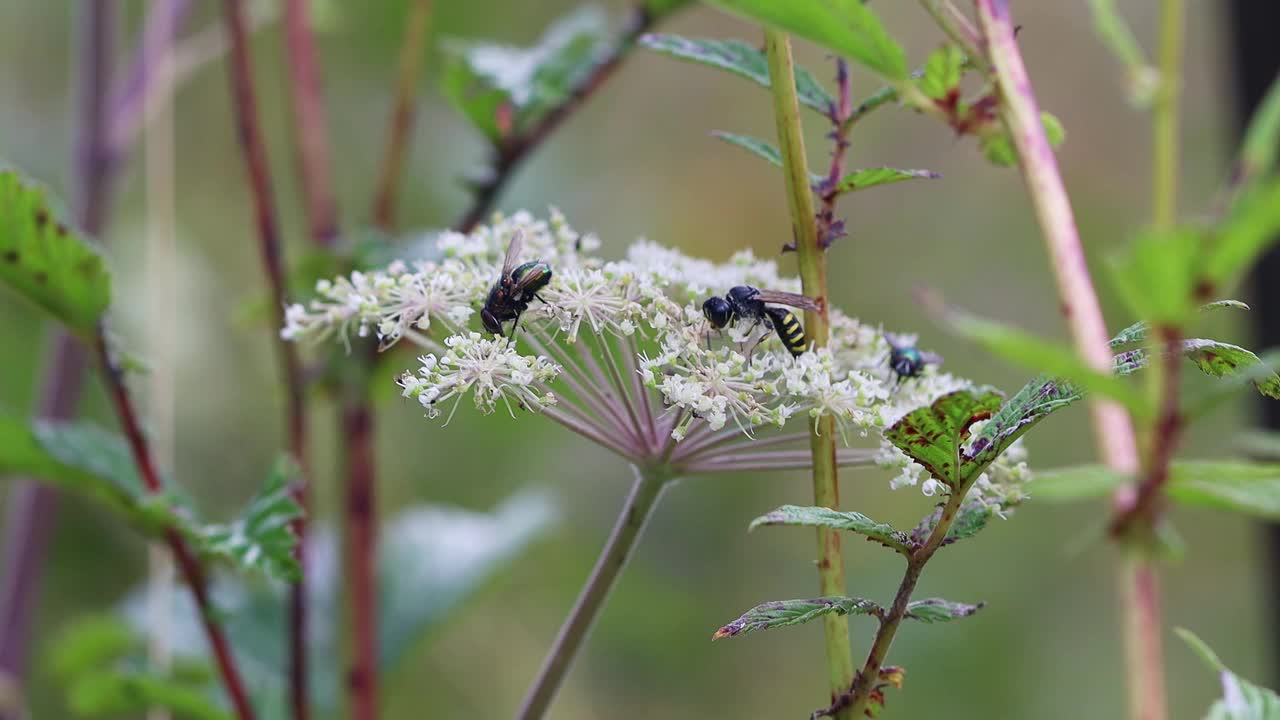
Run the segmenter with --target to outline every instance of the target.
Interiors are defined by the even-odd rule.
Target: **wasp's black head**
[[[707,299],[702,306],[702,310],[703,314],[712,326],[718,329],[721,329],[728,325],[732,317],[732,307],[729,301],[722,297],[714,296]]]

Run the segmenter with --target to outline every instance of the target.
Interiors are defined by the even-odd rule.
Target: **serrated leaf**
[[[845,175],[837,184],[835,188],[836,192],[841,193],[853,192],[881,185],[890,184],[915,179],[935,179],[942,176],[938,173],[933,171],[916,169],[901,169],[885,167],[855,170]]]
[[[1014,506],[1016,502],[1005,500],[974,498],[968,498],[962,505],[942,542],[944,546],[972,537],[986,527],[992,517],[997,516],[1006,509]],[[925,544],[941,519],[943,506],[939,505],[936,509],[922,520],[910,533],[911,542],[917,546]]]
[[[1233,345],[1205,339],[1191,339],[1183,342],[1183,353],[1203,372],[1211,376],[1220,378],[1242,373],[1250,373],[1252,368],[1257,368],[1258,372],[1253,374],[1252,381],[1259,393],[1274,399],[1280,399],[1280,376],[1273,370],[1266,369],[1262,360],[1250,350]]]
[[[378,534],[379,670],[390,678],[403,663],[409,652],[457,611],[534,541],[544,536],[555,519],[555,507],[546,494],[526,491],[510,497],[488,513],[451,507],[425,506],[406,509],[386,521]],[[285,645],[278,640],[287,618],[285,588],[279,583],[247,583],[239,577],[224,574],[214,577],[212,593],[257,709],[267,718],[287,718],[288,713]],[[315,618],[340,617],[343,574],[338,532],[314,522],[308,544],[308,603]],[[316,623],[310,628],[309,653],[314,710],[319,717],[336,716],[341,707],[343,689],[339,629],[336,623]],[[208,650],[200,628],[200,615],[185,591],[176,598],[171,636],[175,658],[206,658]],[[139,587],[124,601],[123,612],[132,626],[145,633],[150,625],[145,587]]]
[[[1087,366],[1078,356],[1073,348],[1045,340],[1013,328],[965,313],[950,311],[945,318],[953,330],[977,342],[991,352],[1015,363],[1065,379],[1081,389],[1103,395],[1123,403],[1134,415],[1147,416],[1147,402],[1140,392],[1121,379],[1112,374],[1101,373]]]
[[[1206,720],[1275,720],[1280,717],[1280,697],[1273,691],[1246,681],[1228,669],[1206,643],[1185,628],[1175,628],[1175,631],[1204,662],[1219,675],[1223,691],[1223,697],[1213,703],[1205,716]]]
[[[647,34],[640,38],[640,45],[675,58],[722,69],[752,81],[768,89],[771,85],[766,55],[761,49],[736,39],[722,40],[690,38],[668,34]],[[836,101],[827,91],[807,70],[796,66],[794,76],[797,95],[800,103],[825,115],[831,111]]]
[[[454,41],[444,44],[445,60],[442,70],[442,90],[447,99],[493,142],[525,130],[551,109],[566,100],[601,60],[610,43],[605,15],[598,7],[587,6],[561,19],[548,28],[538,43],[530,48],[515,48],[491,43]]]
[[[778,525],[822,527],[857,533],[905,555],[910,555],[909,540],[905,533],[895,530],[892,526],[882,523],[878,523],[857,512],[838,511],[831,508],[784,505],[771,512],[757,518],[750,524],[749,529],[753,530],[762,525]]]
[[[958,94],[965,61],[965,54],[959,48],[952,45],[945,45],[932,52],[926,61],[922,75],[917,81],[919,89],[928,97],[935,100],[946,100],[953,92]]]
[[[910,602],[907,607],[906,618],[930,624],[949,621],[970,616],[985,606],[983,602],[975,605],[951,602],[940,598],[930,598]]]
[[[1027,383],[1014,396],[1001,406],[979,433],[966,454],[967,461],[986,466],[1033,426],[1053,412],[1066,407],[1081,398],[1082,394],[1069,383],[1043,373]]]
[[[732,622],[721,627],[713,635],[712,640],[748,634],[760,630],[803,624],[829,614],[844,615],[881,615],[884,611],[876,603],[862,598],[842,597],[819,597],[821,598],[786,600],[763,603],[753,608]]]
[[[234,522],[224,525],[192,526],[190,534],[198,551],[203,555],[224,558],[241,569],[258,570],[271,577],[292,581],[301,577],[301,571],[294,553],[298,540],[291,523],[302,515],[301,508],[289,492],[289,482],[299,472],[292,462],[279,460],[263,488]]]
[[[1119,331],[1109,342],[1111,348],[1116,348],[1124,345],[1145,341],[1151,325],[1145,321],[1139,321]],[[1218,309],[1228,308],[1249,311],[1250,307],[1245,303],[1237,300],[1221,300],[1202,305],[1199,309],[1202,313]]]
[[[974,423],[991,418],[1001,405],[1002,398],[998,392],[987,391],[977,395],[967,390],[960,390],[939,397],[930,406],[919,408],[907,414],[887,430],[884,436],[905,454],[927,469],[933,477],[954,489],[977,477],[981,470],[969,462],[962,462],[961,447],[968,440],[969,430]]]
[[[8,286],[19,295],[50,313],[72,331],[84,336],[91,335],[110,302],[111,280],[103,259],[96,248],[62,218],[48,200],[42,186],[21,176],[16,170],[0,166],[0,282]]]
[[[794,34],[862,64],[892,81],[905,80],[908,75],[905,51],[887,32],[873,11],[859,0],[789,0],[783,3],[772,0],[712,0],[712,4],[734,13]]]

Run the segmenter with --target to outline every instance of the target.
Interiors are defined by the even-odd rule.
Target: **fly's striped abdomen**
[[[788,310],[778,307],[766,306],[765,311],[783,344],[793,356],[798,356],[806,350],[808,345],[803,327],[794,314]]]

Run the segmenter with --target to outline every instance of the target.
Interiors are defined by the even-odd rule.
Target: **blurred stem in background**
[[[1236,135],[1241,135],[1272,84],[1280,80],[1280,45],[1275,42],[1275,28],[1280,26],[1280,4],[1243,0],[1235,0],[1229,5],[1232,58],[1237,110]],[[1280,289],[1275,282],[1280,276],[1280,249],[1273,249],[1254,267],[1251,302],[1256,344],[1262,348],[1280,347]],[[1266,541],[1270,579],[1269,609],[1272,636],[1273,684],[1280,683],[1280,670],[1274,659],[1280,656],[1280,525],[1272,524],[1266,527]],[[1260,416],[1263,427],[1280,432],[1280,404],[1263,399]]]
[[[386,232],[394,231],[398,189],[405,157],[410,153],[416,106],[416,94],[420,79],[433,5],[432,0],[414,0],[404,31],[400,50],[395,99],[373,207],[372,215],[375,226]]]
[[[811,190],[794,77],[795,72],[789,38],[785,33],[766,27],[765,39],[779,148],[783,160],[787,197],[804,295],[819,301],[820,311],[805,311],[806,338],[819,348],[826,346],[829,334],[827,316],[827,266],[825,248],[819,242],[813,196]],[[827,415],[811,424],[810,439],[813,467],[813,490],[815,505],[839,508],[834,419]],[[830,700],[833,704],[853,687],[854,672],[847,617],[830,613],[824,619]],[[845,592],[840,534],[832,528],[819,527],[817,531],[820,591],[823,596],[844,596]],[[840,720],[854,717],[852,708],[843,708],[834,715]]]
[[[284,250],[272,194],[267,151],[259,120],[251,57],[248,46],[248,26],[241,0],[224,0],[224,22],[230,44],[229,72],[235,120],[254,205],[260,251],[274,315],[267,327],[276,346],[286,395],[285,416],[287,450],[300,470],[300,476],[294,480],[290,492],[303,510],[293,527],[300,539],[306,537],[306,519],[309,512],[305,380],[296,346],[279,337],[287,302]],[[290,699],[295,719],[302,720],[308,716],[308,700],[306,692],[306,629],[307,625],[305,544],[300,542],[296,549],[301,570],[299,579],[289,587],[288,628]],[[299,133],[301,142],[306,143],[314,139],[309,128]],[[287,28],[292,60],[296,49],[291,29]],[[308,181],[303,186],[309,194],[314,189]],[[311,88],[302,88],[297,91],[305,94]]]
[[[155,67],[145,78],[143,94],[146,104],[156,108],[153,119],[144,126],[143,147],[145,184],[147,301],[146,306],[147,349],[150,369],[147,385],[147,414],[152,430],[152,445],[158,464],[172,475],[175,470],[176,407],[175,402],[176,342],[175,301],[177,264],[174,249],[176,229],[173,99],[173,85],[156,79],[170,76],[174,25],[165,22],[147,24],[144,33],[145,55]],[[153,541],[149,546],[148,598],[148,658],[153,668],[162,673],[169,669],[172,658],[174,571],[173,561],[163,543]],[[154,708],[147,713],[148,720],[167,720],[171,715],[166,709]],[[163,10],[168,0],[153,0],[152,11]]]
[[[1059,298],[1079,354],[1089,365],[1100,372],[1110,373],[1113,363],[1108,343],[1109,335],[1091,279],[1072,209],[1057,166],[1057,161],[1041,123],[1039,109],[1015,37],[1015,26],[1006,0],[974,0],[988,55],[1002,93],[1000,113],[1014,140],[1029,193],[1049,251],[1051,264],[1059,289]],[[1130,707],[1135,716],[1156,720],[1165,717],[1162,659],[1160,653],[1160,613],[1153,565],[1147,556],[1135,557],[1125,548],[1119,560],[1123,620],[1127,645],[1127,680],[1130,690]],[[1090,401],[1098,450],[1108,468],[1131,477],[1139,470],[1139,453],[1131,418],[1120,405],[1097,398]],[[1135,501],[1131,487],[1118,492],[1115,503],[1119,511]]]
[[[86,234],[100,238],[106,226],[115,164],[108,148],[109,104],[118,8],[115,0],[100,0],[76,6],[79,54],[75,78],[78,85],[75,150],[71,176],[74,187],[72,206],[75,220]],[[57,493],[49,486],[23,480],[15,483],[9,494],[3,542],[3,575],[0,579],[0,691],[19,699],[28,667],[30,635],[47,548],[57,506]],[[37,412],[44,419],[64,419],[76,414],[88,354],[68,332],[54,330]],[[21,709],[0,706],[0,718],[20,717]]]

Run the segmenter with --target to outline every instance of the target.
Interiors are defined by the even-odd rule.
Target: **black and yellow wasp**
[[[775,331],[788,351],[794,356],[799,356],[807,349],[808,343],[803,326],[790,310],[775,305],[783,305],[802,310],[816,311],[820,309],[817,302],[803,295],[778,291],[762,290],[749,286],[734,286],[724,297],[714,296],[707,299],[702,306],[703,315],[714,328],[721,329],[741,321],[751,322],[753,326],[763,324]]]
[[[515,265],[523,245],[523,233],[518,231],[512,239],[507,249],[498,279],[492,287],[481,311],[481,320],[486,330],[498,336],[503,336],[503,323],[513,319],[512,338],[517,330],[520,316],[527,308],[532,299],[543,300],[538,294],[551,281],[552,269],[547,263],[537,260]]]

